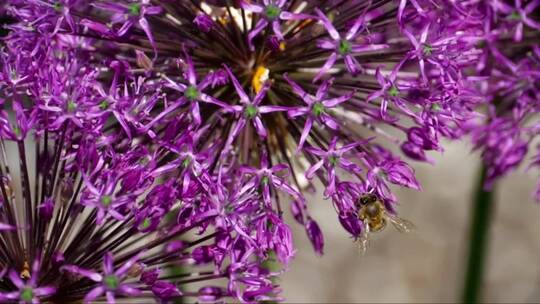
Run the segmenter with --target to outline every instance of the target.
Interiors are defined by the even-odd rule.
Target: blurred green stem
[[[481,297],[481,293],[483,285],[484,269],[487,253],[489,233],[489,229],[491,224],[494,206],[493,195],[493,189],[489,191],[485,191],[483,187],[486,177],[487,168],[482,164],[474,195],[474,203],[472,207],[471,221],[470,225],[469,244],[468,259],[465,277],[462,299],[462,303],[478,303]]]

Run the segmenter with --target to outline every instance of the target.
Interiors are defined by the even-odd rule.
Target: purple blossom
[[[307,93],[300,86],[285,75],[284,77],[291,86],[295,94],[302,99],[306,106],[298,107],[288,111],[288,115],[292,118],[305,115],[307,115],[300,139],[297,150],[301,150],[312,128],[314,122],[317,122],[326,126],[331,129],[337,129],[339,125],[333,117],[327,113],[328,109],[335,107],[347,101],[353,96],[355,92],[351,92],[345,95],[333,98],[326,99],[330,85],[332,85],[333,79],[327,80],[320,85],[315,95],[314,96]]]
[[[204,13],[199,13],[201,14],[197,14],[197,15],[193,21],[194,24],[202,31],[206,33],[210,32],[212,28],[214,25],[214,23],[210,16]]]
[[[311,219],[308,219],[308,221],[306,224],[306,228],[307,234],[310,240],[311,241],[315,251],[316,252],[321,255],[323,254],[324,240],[322,232],[319,227],[317,223]]]
[[[50,297],[56,293],[57,289],[51,286],[39,286],[37,281],[39,277],[40,262],[36,260],[33,265],[29,280],[23,280],[15,270],[10,270],[8,276],[9,280],[14,284],[17,290],[15,291],[5,293],[0,291],[0,300],[9,302],[13,301],[17,301],[20,303],[41,303],[41,300]]]
[[[113,257],[111,253],[107,252],[103,258],[103,268],[101,273],[95,272],[80,268],[74,265],[66,265],[62,267],[63,270],[85,277],[97,283],[97,286],[89,291],[84,298],[85,303],[89,303],[95,300],[103,294],[105,294],[108,303],[115,303],[115,295],[135,296],[141,293],[141,291],[132,285],[123,282],[129,270],[139,258],[138,254],[132,258],[115,270],[113,263]]]
[[[280,20],[285,21],[305,19],[311,17],[304,14],[297,14],[285,10],[287,2],[286,0],[262,0],[263,5],[255,4],[250,3],[248,0],[241,0],[240,3],[242,8],[248,11],[259,14],[262,18],[258,20],[253,29],[248,34],[248,44],[251,50],[255,48],[252,41],[258,35],[269,25],[271,25],[274,34],[279,40],[283,40],[284,36],[281,30]]]
[[[470,125],[484,118],[471,111],[487,96],[505,96],[503,104],[510,104],[512,119],[505,113],[502,126],[487,124],[485,137],[472,135],[480,148],[501,149],[508,153],[484,153],[485,159],[493,161],[497,177],[516,166],[537,126],[522,124],[535,107],[538,48],[533,48],[527,60],[519,60],[498,49],[498,39],[514,32],[517,22],[503,18],[508,14],[477,2],[438,2],[414,0],[379,3],[375,1],[244,1],[240,2],[204,1],[202,6],[180,2],[176,5],[146,1],[7,1],[3,8],[15,21],[8,26],[0,56],[0,139],[14,142],[16,153],[4,153],[0,198],[5,211],[0,230],[9,248],[0,251],[0,258],[17,266],[18,275],[32,279],[56,290],[31,294],[43,302],[114,301],[117,296],[144,302],[181,300],[192,301],[255,302],[280,300],[281,289],[273,280],[283,269],[269,270],[263,264],[274,256],[286,267],[296,253],[290,228],[283,214],[289,208],[296,222],[303,225],[316,253],[323,253],[324,235],[310,214],[310,202],[303,196],[320,182],[345,231],[362,244],[366,234],[372,232],[367,219],[359,217],[366,194],[377,198],[381,212],[390,219],[397,211],[390,185],[420,189],[411,166],[398,156],[398,148],[412,160],[429,161],[429,151],[442,151],[441,139],[460,137]],[[23,294],[15,278],[6,277],[2,295],[13,293],[15,302]],[[42,260],[35,274],[24,266]],[[28,164],[30,149],[35,152],[35,167]],[[509,137],[490,144],[494,133]],[[523,21],[524,38],[534,28]],[[517,4],[528,19],[527,4]],[[181,266],[182,273],[171,272],[172,266]],[[497,81],[489,82],[484,75],[493,75]],[[500,64],[492,71],[492,57]],[[501,110],[487,113],[491,118]]]
[[[230,69],[226,65],[225,67],[229,75],[229,77],[234,86],[235,90],[239,97],[240,105],[236,105],[230,106],[230,111],[236,114],[239,118],[235,123],[225,145],[225,151],[229,150],[234,139],[245,126],[248,121],[251,121],[256,130],[258,135],[262,138],[267,137],[267,132],[264,126],[260,115],[280,111],[286,111],[288,107],[270,105],[268,106],[259,106],[265,97],[267,92],[270,88],[270,84],[266,83],[261,90],[257,93],[253,99],[249,97]]]
[[[190,103],[191,113],[193,119],[196,124],[200,124],[201,122],[200,109],[199,102],[204,102],[214,104],[229,110],[229,106],[211,96],[204,93],[203,91],[214,81],[211,73],[200,82],[198,82],[194,64],[193,63],[190,56],[184,51],[187,63],[187,69],[185,77],[187,80],[187,84],[177,83],[166,77],[170,87],[184,94],[180,99],[172,104],[164,111],[163,111],[150,122],[146,127],[147,128],[155,123],[163,117],[167,115],[186,103]]]
[[[333,67],[338,57],[342,57],[348,70],[353,76],[360,72],[362,68],[354,55],[363,52],[371,52],[388,48],[389,46],[385,44],[374,44],[369,42],[369,40],[365,43],[361,44],[353,42],[357,39],[358,34],[362,32],[365,28],[365,23],[369,21],[369,17],[362,13],[355,21],[352,27],[351,27],[343,37],[336,29],[332,23],[323,12],[316,8],[316,12],[320,20],[323,24],[331,39],[320,39],[317,43],[318,47],[325,50],[331,50],[332,52],[316,76],[313,80],[315,83]]]
[[[136,1],[126,4],[106,1],[93,4],[97,8],[112,13],[111,20],[113,24],[121,24],[120,28],[114,32],[115,36],[121,37],[127,34],[131,28],[138,24],[140,28],[144,31],[155,53],[157,53],[154,37],[146,16],[158,15],[162,12],[162,8],[159,6],[152,6],[148,0],[142,0],[140,1]],[[88,26],[94,30],[104,34],[109,34],[110,32],[106,26],[89,20],[85,20],[84,25]]]
[[[338,137],[334,137],[326,150],[313,147],[307,147],[306,150],[311,154],[315,155],[321,159],[309,168],[305,174],[308,179],[312,179],[317,171],[323,168],[327,173],[328,182],[325,193],[327,196],[331,196],[336,189],[336,168],[339,167],[351,173],[356,174],[360,173],[362,170],[359,166],[345,157],[345,154],[355,149],[363,143],[359,142],[344,145],[341,147],[336,147],[338,141]]]

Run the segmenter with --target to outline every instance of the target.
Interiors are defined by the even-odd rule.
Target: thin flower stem
[[[21,172],[23,196],[25,203],[26,208],[25,211],[26,223],[24,223],[30,227],[27,230],[26,249],[28,255],[28,251],[33,251],[33,237],[32,232],[35,227],[32,203],[30,189],[30,180],[27,163],[25,145],[23,141],[19,141],[18,143]],[[33,256],[29,256],[29,258],[33,258]]]
[[[483,285],[484,270],[487,254],[489,231],[492,220],[493,211],[495,207],[493,197],[493,189],[487,192],[484,188],[484,184],[487,170],[486,165],[482,165],[480,174],[477,183],[474,196],[474,203],[471,218],[467,268],[466,269],[463,293],[461,299],[463,303],[478,303],[480,299]]]

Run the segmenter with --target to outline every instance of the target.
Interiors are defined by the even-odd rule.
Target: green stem
[[[468,259],[462,298],[462,303],[478,303],[480,298],[483,285],[484,266],[485,266],[488,243],[488,235],[493,213],[494,206],[493,195],[493,190],[485,191],[483,187],[485,182],[487,168],[482,164],[480,175],[475,189],[474,200],[474,204],[472,207],[472,211],[470,229],[470,239],[468,255]]]

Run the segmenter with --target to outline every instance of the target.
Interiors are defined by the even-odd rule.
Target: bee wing
[[[361,254],[364,255],[366,254],[367,250],[369,247],[370,240],[369,239],[369,225],[365,224],[363,226],[362,232],[358,241],[359,243],[359,249]]]
[[[408,233],[414,230],[415,230],[415,225],[411,222],[407,220],[400,218],[396,216],[388,216],[388,218],[396,229],[400,232],[404,233]]]

